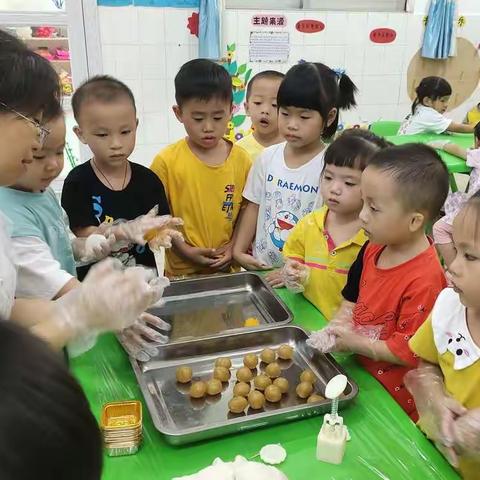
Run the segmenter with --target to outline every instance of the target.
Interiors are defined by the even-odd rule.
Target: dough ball
[[[229,410],[233,413],[241,413],[244,411],[248,404],[247,399],[243,397],[237,396],[231,399],[228,404]]]
[[[273,385],[269,385],[265,390],[265,398],[270,402],[277,402],[281,400],[282,394],[281,390],[277,386]]]
[[[278,377],[273,381],[273,385],[277,386],[280,390],[282,394],[284,394],[288,392],[289,388],[289,383],[287,379],[282,377]]]
[[[249,368],[245,367],[241,367],[241,368],[237,370],[236,377],[239,382],[250,382],[253,378],[253,374]]]
[[[253,354],[248,354],[244,356],[243,360],[244,366],[250,369],[254,369],[257,367],[258,363],[258,359],[257,355]]]
[[[192,384],[189,391],[190,397],[195,398],[202,398],[205,396],[207,389],[207,384],[203,381],[197,381]]]
[[[230,369],[232,365],[232,363],[230,359],[226,357],[220,357],[216,359],[215,363],[215,367],[222,367],[228,369]]]
[[[248,402],[251,408],[254,409],[262,409],[265,404],[265,397],[261,392],[254,390],[249,393],[248,398]]]
[[[181,366],[176,369],[176,380],[180,383],[184,384],[190,382],[192,378],[192,369],[189,367],[185,366]]]
[[[310,369],[307,369],[303,371],[300,376],[300,381],[303,382],[315,383],[316,378],[314,374]]]
[[[279,377],[281,373],[281,369],[277,362],[273,362],[268,365],[265,369],[265,373],[271,378],[275,378]]]
[[[269,364],[275,361],[276,357],[276,356],[275,352],[271,349],[269,348],[267,348],[261,351],[260,357],[263,362]]]
[[[284,344],[278,348],[277,353],[279,358],[285,360],[289,360],[293,358],[294,349],[293,351],[293,349],[290,345]]]
[[[301,382],[296,389],[297,396],[304,399],[310,396],[313,391],[313,387],[311,383],[309,382]]]
[[[220,380],[222,382],[227,382],[230,378],[231,374],[229,370],[227,368],[223,367],[215,367],[213,373],[213,378],[216,379]]]
[[[262,374],[257,376],[254,379],[254,384],[256,389],[264,391],[268,386],[272,384],[272,382],[270,378],[266,375]]]
[[[317,403],[325,400],[325,398],[320,395],[314,393],[308,397],[307,402],[308,403]]]
[[[207,394],[212,396],[221,393],[222,389],[222,382],[218,379],[214,378],[207,381]]]
[[[248,383],[243,382],[239,382],[234,386],[233,393],[234,396],[238,396],[247,397],[251,389],[250,384]]]

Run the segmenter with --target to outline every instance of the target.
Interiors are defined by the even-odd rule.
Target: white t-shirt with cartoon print
[[[253,248],[254,257],[272,267],[279,267],[283,265],[282,250],[290,232],[300,219],[321,205],[320,184],[320,179],[324,164],[324,157],[325,149],[300,168],[291,169],[285,164],[284,153],[286,142],[267,147],[254,164],[249,174],[243,195],[245,199],[260,206],[257,221],[256,236]]]
[[[423,105],[418,105],[415,110],[415,113],[408,115],[402,124],[399,130],[399,135],[411,135],[425,133],[431,133],[440,134],[445,132],[450,125],[452,121],[434,109]]]

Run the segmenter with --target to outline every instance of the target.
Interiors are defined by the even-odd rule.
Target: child
[[[433,227],[433,236],[439,252],[442,255],[447,269],[456,254],[452,239],[452,224],[455,217],[471,196],[480,189],[480,122],[475,127],[474,131],[475,141],[475,148],[467,150],[453,143],[446,141],[431,142],[430,146],[443,150],[447,152],[465,159],[468,166],[472,168],[467,192],[458,192],[450,193],[444,206],[445,216],[436,222]]]
[[[289,233],[302,217],[310,213],[321,200],[319,193],[320,178],[324,162],[325,139],[329,139],[336,133],[339,109],[349,108],[355,105],[354,95],[357,89],[346,74],[339,75],[322,63],[302,63],[291,68],[280,86],[277,99],[279,110],[278,127],[286,142],[268,147],[252,167],[243,196],[248,202],[242,217],[234,248],[234,259],[249,271],[283,266],[282,250]],[[281,275],[275,272],[268,277],[274,287],[282,284]],[[253,256],[247,253],[254,239]]]
[[[465,119],[467,123],[474,126],[478,124],[480,121],[480,103],[479,103],[473,107],[467,114]]]
[[[285,75],[283,73],[271,70],[267,70],[256,74],[250,81],[247,86],[245,108],[246,112],[251,118],[253,132],[238,141],[237,144],[246,150],[250,155],[253,162],[255,161],[265,148],[283,141],[278,129],[278,121],[277,96],[279,87]]]
[[[419,367],[407,375],[405,383],[414,396],[420,417],[419,426],[437,445],[446,455],[449,461],[458,468],[463,478],[469,480],[478,480],[480,465],[480,296],[480,285],[478,280],[480,275],[480,236],[478,228],[480,216],[480,196],[475,194],[453,221],[453,239],[456,250],[455,257],[449,267],[454,288],[447,288],[440,293],[430,317],[409,342],[410,348],[420,359]]]
[[[444,116],[452,93],[452,89],[448,81],[440,77],[432,76],[423,79],[416,89],[416,98],[412,105],[412,112],[407,117],[401,126],[399,132],[400,135],[411,135],[423,133],[433,133],[440,134],[446,132],[472,133],[474,126],[464,124],[456,123]]]
[[[286,285],[302,286],[301,277],[305,278],[305,272],[309,270],[309,278],[304,287],[304,296],[320,310],[328,321],[339,308],[341,301],[341,292],[345,285],[349,269],[367,238],[361,227],[359,216],[363,204],[361,196],[360,183],[362,172],[368,164],[370,159],[378,150],[387,146],[385,141],[366,130],[347,130],[330,145],[325,154],[325,165],[321,181],[321,194],[325,203],[323,207],[305,216],[293,229],[284,246],[283,255],[287,259],[286,272]]]
[[[124,265],[131,266],[139,264],[151,267],[155,266],[154,256],[147,245],[138,244],[138,238],[133,238],[131,224],[125,223],[149,212],[154,206],[158,205],[158,214],[163,215],[170,214],[163,186],[156,176],[149,169],[128,160],[135,146],[137,124],[135,101],[131,90],[123,83],[109,76],[97,76],[88,80],[77,89],[72,99],[72,106],[77,125],[74,130],[81,142],[88,145],[93,153],[93,157],[90,161],[76,167],[71,171],[65,180],[62,195],[62,205],[67,213],[72,231],[79,237],[86,237],[93,233],[106,233],[106,226],[115,226],[112,232],[118,241],[113,256],[121,260]],[[158,220],[147,217],[140,227],[146,231]],[[88,270],[89,266],[78,268],[78,276],[81,281]],[[135,235],[141,239],[143,235]],[[135,226],[140,228],[138,221]]]
[[[183,217],[185,242],[175,241],[172,250],[167,252],[166,268],[169,275],[178,276],[219,272],[232,270],[232,241],[235,225],[242,201],[242,193],[251,164],[249,154],[243,149],[226,141],[223,137],[231,117],[232,105],[231,78],[224,68],[209,60],[196,59],[183,64],[175,79],[175,95],[177,104],[173,108],[176,117],[185,127],[187,137],[166,148],[155,157],[151,167],[164,184],[172,214]]]
[[[370,242],[365,244],[349,271],[347,283],[343,291],[344,301],[336,317],[327,328],[313,334],[308,343],[320,346],[323,351],[346,351],[359,354],[359,362],[378,380],[413,419],[417,418],[414,402],[404,387],[403,378],[408,369],[416,366],[417,361],[408,346],[408,342],[429,314],[439,293],[446,285],[445,277],[434,247],[424,232],[425,224],[437,215],[446,198],[449,187],[448,171],[438,154],[428,146],[419,143],[385,148],[374,156],[362,174],[361,187],[364,204],[360,216],[361,221]]]

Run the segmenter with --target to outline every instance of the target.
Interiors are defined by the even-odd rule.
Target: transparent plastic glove
[[[169,339],[167,335],[160,333],[159,330],[168,332],[171,328],[169,324],[162,320],[158,317],[149,313],[144,312],[132,326],[125,329],[118,335],[122,344],[129,355],[137,360],[146,362],[158,354],[158,347],[167,343]]]
[[[243,456],[237,456],[233,464],[235,475],[235,480],[288,480],[286,476],[278,469],[272,466],[268,466],[258,462],[248,461]]]
[[[72,336],[81,335],[91,331],[99,332],[112,330],[116,332],[132,325],[143,312],[160,299],[164,288],[164,283],[153,277],[153,273],[140,267],[136,267],[124,270],[119,261],[109,258],[93,266],[79,288],[73,290],[59,299],[56,303],[58,310],[58,321],[72,330]]]
[[[461,456],[470,458],[480,462],[480,407],[469,411],[455,420],[452,425],[453,447],[456,452]]]
[[[272,271],[268,273],[265,277],[265,279],[270,286],[274,288],[280,288],[285,286],[284,280],[282,272],[283,270],[279,268]]]
[[[328,326],[320,330],[312,332],[310,336],[306,341],[307,345],[317,350],[321,353],[329,353],[333,351],[335,346],[335,336],[332,331],[331,327]]]
[[[446,144],[452,143],[448,140],[434,140],[426,143],[431,147],[435,149],[443,150]]]
[[[308,283],[310,275],[310,269],[305,265],[295,260],[291,259],[287,259],[285,264],[282,270],[282,274],[283,280],[285,285],[288,290],[294,293],[301,293],[305,291],[305,288]]]
[[[107,238],[103,235],[97,234],[93,234],[87,237],[76,237],[71,243],[75,259],[84,263],[89,263],[96,262],[105,258],[111,253],[112,248],[116,241],[115,237],[112,233]]]
[[[232,462],[224,462],[218,458],[214,460],[213,464],[192,475],[183,476],[174,478],[171,480],[235,480],[235,474]]]
[[[166,223],[163,226],[152,231],[147,232],[144,237],[149,242],[149,247],[153,250],[161,248],[171,248],[173,240],[184,241],[183,234],[177,229],[184,224],[182,218],[165,216],[156,218],[164,218]]]

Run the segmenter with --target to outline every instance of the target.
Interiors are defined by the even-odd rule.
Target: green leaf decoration
[[[238,67],[238,71],[237,74],[240,75],[244,74],[245,73],[247,69],[247,65],[245,64],[243,64]]]
[[[233,94],[233,103],[237,105],[241,104],[244,100],[245,96],[245,90],[241,90],[236,92]]]
[[[245,75],[245,84],[247,84],[250,78],[252,71],[252,69],[248,69],[248,70]]]
[[[246,117],[246,115],[236,115],[232,117],[232,122],[235,128],[241,125],[245,121]]]

